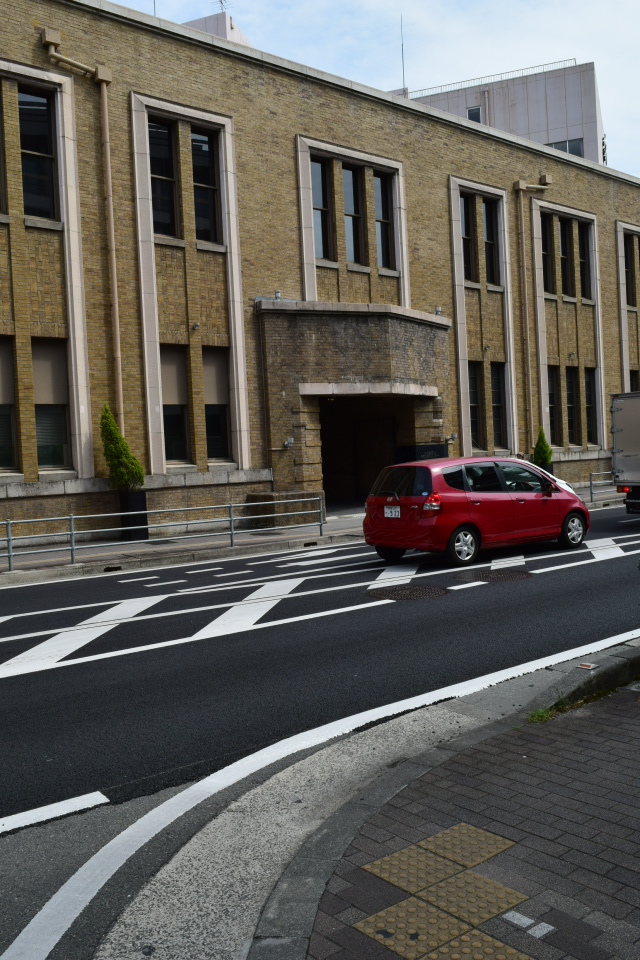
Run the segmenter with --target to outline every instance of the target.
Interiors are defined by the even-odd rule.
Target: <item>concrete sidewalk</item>
[[[161,869],[120,916],[95,953],[96,960],[122,960],[152,953],[156,960],[382,960],[530,959],[539,960],[629,960],[640,957],[640,776],[637,759],[640,742],[640,692],[630,682],[640,674],[640,638],[589,657],[589,670],[579,660],[558,664],[463,697],[419,710],[344,737],[268,775],[262,784],[244,790]],[[528,724],[530,713],[565,698],[574,698],[618,686],[612,695],[538,724]]]

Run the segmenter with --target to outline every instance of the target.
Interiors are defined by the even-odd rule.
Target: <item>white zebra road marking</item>
[[[113,621],[135,616],[166,598],[166,594],[152,597],[136,598],[123,601],[93,616],[77,627],[61,632],[0,665],[0,678],[40,671],[53,665],[118,625]]]
[[[594,559],[600,561],[624,555],[624,552],[620,546],[616,545],[613,538],[602,538],[600,539],[585,541],[586,548],[593,552]]]
[[[242,631],[256,624],[258,620],[272,609],[285,595],[289,594],[298,586],[304,582],[304,578],[277,581],[273,583],[265,584],[251,594],[242,602],[248,606],[238,605],[231,607],[192,636],[192,640],[210,638]]]
[[[422,562],[417,564],[406,564],[387,567],[381,572],[374,582],[368,586],[368,590],[376,589],[383,585],[397,585],[408,584],[415,575],[422,564]]]

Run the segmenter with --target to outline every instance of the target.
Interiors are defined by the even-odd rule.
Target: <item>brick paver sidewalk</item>
[[[308,955],[309,960],[420,960],[480,960],[534,958],[541,960],[640,959],[640,685],[620,689],[609,697],[557,717],[544,724],[523,724],[520,728],[476,744],[408,785],[364,824],[337,867],[320,902]]]

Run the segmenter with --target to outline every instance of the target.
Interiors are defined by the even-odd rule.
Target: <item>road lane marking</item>
[[[424,694],[362,712],[295,735],[260,750],[214,773],[163,802],[124,830],[96,853],[61,887],[32,919],[2,955],[0,960],[45,960],[62,937],[103,887],[134,854],[171,824],[202,802],[278,761],[289,758],[302,751],[317,747],[366,725],[445,700],[465,696],[501,682],[640,638],[640,628],[607,639],[466,681]]]
[[[452,586],[445,588],[449,591],[452,591],[466,589],[483,585],[487,585],[488,581],[473,581],[475,582],[466,583],[458,585]]]
[[[336,562],[342,562],[346,560],[354,558],[360,560],[362,557],[362,553],[353,554],[341,555],[329,558],[311,559],[299,560],[282,564],[283,567],[298,566],[310,566],[317,565],[323,562],[329,563]],[[365,563],[370,561],[361,561]]]
[[[57,818],[76,812],[86,810],[96,806],[109,803],[109,799],[103,794],[99,792],[89,794],[54,803],[0,819],[0,834]]]
[[[248,564],[250,566],[260,565],[274,563],[279,563],[285,560],[292,560],[309,558],[338,553],[341,551],[352,549],[362,543],[361,549],[366,549],[367,545],[362,541],[352,541],[342,546],[304,550],[279,556],[272,557],[267,560],[258,560]]]
[[[185,575],[194,575],[207,573],[212,572],[223,569],[220,565],[212,568],[207,568],[196,570],[191,570],[185,571]]]
[[[142,577],[132,578],[125,580],[119,580],[118,582],[122,584],[138,582],[148,580],[159,579],[158,574],[153,576],[148,576]]]
[[[93,640],[114,628],[114,617],[121,613],[126,617],[131,617],[164,599],[164,596],[158,596],[125,600],[85,621],[76,627],[59,633],[40,644],[4,662],[0,667],[0,678],[35,672],[48,668]]]
[[[579,560],[566,564],[560,564],[530,571],[533,574],[540,574],[565,569],[574,568],[578,566],[586,565],[600,562],[601,558],[599,557],[593,557],[587,560]],[[613,559],[621,557],[628,557],[640,554],[640,550],[635,550],[631,551],[621,552],[621,554],[617,554],[613,557],[608,557],[604,559]]]
[[[593,551],[594,558],[598,560],[605,560],[625,554],[621,547],[615,544],[613,538],[600,538],[600,539],[585,541],[585,545],[589,550]]]
[[[189,581],[182,579],[178,579],[180,580],[162,581],[157,584],[145,584],[145,587],[149,588],[158,587],[163,587],[167,585],[171,585],[181,583],[185,583]]]
[[[495,560],[491,562],[491,570],[501,569],[509,567],[522,566],[526,563],[524,555],[517,556]]]
[[[239,571],[234,571],[221,574],[216,574],[216,578],[217,577],[242,576],[251,574],[254,572],[250,570],[241,570]]]
[[[243,604],[234,605],[193,635],[192,640],[205,639],[242,631],[256,624],[258,620],[272,609],[287,594],[292,593],[295,588],[304,582],[303,578],[278,581],[274,584],[264,585],[246,598]],[[274,588],[279,592],[274,596]]]
[[[415,564],[406,564],[389,566],[384,568],[376,579],[368,585],[368,590],[376,589],[384,585],[401,585],[410,583],[412,578],[417,572],[423,562]]]

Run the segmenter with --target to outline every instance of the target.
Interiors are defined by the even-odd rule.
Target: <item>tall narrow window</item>
[[[630,391],[635,392],[640,391],[640,371],[636,369],[632,369],[630,372]]]
[[[567,414],[567,421],[568,443],[574,445],[579,443],[579,423],[578,370],[574,367],[566,367],[566,374]]]
[[[574,272],[573,249],[573,224],[572,220],[560,217],[559,223],[561,274],[562,294],[568,296],[575,296]]]
[[[597,438],[596,396],[596,372],[595,368],[586,368],[584,372],[585,376],[585,405],[586,435],[587,443],[597,444]]]
[[[636,265],[635,261],[637,241],[633,234],[624,234],[624,250],[625,272],[626,294],[626,302],[628,306],[637,306],[636,282]]]
[[[483,365],[479,362],[469,362],[468,366],[469,376],[469,396],[471,436],[473,448],[485,449],[484,412],[483,375]]]
[[[176,193],[174,147],[174,129],[171,124],[157,120],[149,119],[149,139],[151,184],[154,234],[177,237],[176,226]]]
[[[12,340],[8,337],[0,337],[0,471],[16,469],[15,417],[13,356]]]
[[[393,247],[392,205],[391,192],[391,176],[380,173],[374,173],[374,195],[376,226],[377,264],[379,268],[394,269],[395,265]]]
[[[18,91],[18,99],[24,209],[26,215],[56,220],[57,214],[56,175],[53,96],[36,89],[27,89],[20,87]]]
[[[183,346],[163,345],[160,349],[164,432],[166,461],[187,462],[190,455],[186,350]]]
[[[362,224],[361,211],[361,170],[343,166],[342,174],[343,180],[344,219],[346,246],[346,262],[359,264],[363,262]]]
[[[553,216],[547,213],[541,213],[541,220],[542,260],[543,276],[543,284],[544,292],[552,294],[556,293],[554,255],[553,234]]]
[[[333,260],[333,252],[331,240],[331,220],[329,206],[329,190],[330,174],[328,162],[322,160],[312,160],[311,165],[315,255],[317,259]]]
[[[560,429],[558,403],[559,397],[559,368],[556,366],[548,366],[548,395],[549,417],[549,440],[552,445],[560,445]]]
[[[475,207],[474,198],[467,194],[460,194],[460,212],[464,267],[464,279],[473,282],[477,282],[476,232],[475,227]]]
[[[591,258],[590,251],[591,247],[590,236],[590,224],[583,222],[578,222],[578,236],[579,258],[580,275],[581,297],[587,299],[592,299],[591,267]]]
[[[208,460],[229,459],[229,402],[228,349],[205,347],[203,351],[203,363],[206,435]]]
[[[491,369],[492,414],[494,441],[494,447],[501,448],[506,448],[505,396],[505,364],[497,362],[491,362]]]
[[[482,200],[485,255],[486,277],[486,283],[496,285],[500,283],[499,247],[498,240],[498,201],[484,198]]]
[[[38,466],[44,468],[67,468],[71,466],[69,443],[68,409],[67,350],[67,341],[55,339],[32,339],[32,356]]]
[[[216,158],[217,150],[217,134],[211,131],[191,129],[192,164],[194,191],[194,202],[197,239],[214,243],[221,243],[219,190]]]

